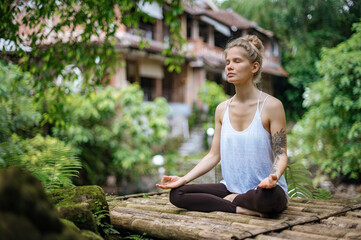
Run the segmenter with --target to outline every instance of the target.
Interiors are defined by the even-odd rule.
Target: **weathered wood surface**
[[[168,192],[158,193],[137,194],[118,197],[108,197],[112,224],[115,228],[140,233],[147,233],[147,236],[162,239],[260,239],[296,239],[361,239],[361,201],[345,202],[330,200],[302,199],[291,199],[289,206],[283,213],[268,219],[251,216],[220,212],[202,213],[204,212],[189,211],[175,207],[168,201]]]

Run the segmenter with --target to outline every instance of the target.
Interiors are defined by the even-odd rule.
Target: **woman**
[[[288,203],[287,185],[283,174],[287,165],[286,142],[286,122],[283,104],[277,99],[260,91],[255,87],[255,83],[259,81],[261,73],[263,44],[254,34],[235,39],[228,43],[225,50],[225,58],[226,64],[225,69],[228,81],[235,86],[236,94],[230,99],[218,105],[215,115],[215,132],[210,151],[192,170],[183,177],[173,176],[163,176],[161,183],[155,186],[164,189],[171,189],[170,196],[171,203],[178,207],[190,210],[207,212],[214,211],[220,211],[252,215],[263,217],[269,214],[277,213],[285,209]],[[202,184],[184,185],[209,171],[217,165],[221,161],[223,181],[217,184]]]

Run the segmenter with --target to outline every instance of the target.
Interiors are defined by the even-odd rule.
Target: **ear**
[[[252,65],[252,72],[253,74],[257,73],[260,69],[260,64],[258,62],[254,62]]]

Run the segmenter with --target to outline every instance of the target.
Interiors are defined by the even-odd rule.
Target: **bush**
[[[104,183],[107,175],[114,174],[134,181],[141,174],[149,173],[153,170],[152,161],[152,156],[160,151],[168,134],[168,125],[166,117],[168,107],[164,98],[158,98],[151,102],[143,102],[143,93],[138,85],[134,84],[121,89],[116,89],[112,87],[99,88],[88,95],[75,94],[65,95],[60,102],[51,91],[47,95],[47,101],[44,105],[44,120],[52,125],[51,134],[71,144],[77,151],[81,159],[86,172],[83,176],[83,183],[99,184]]]
[[[5,65],[0,62],[0,135],[0,142],[8,141],[13,133],[26,137],[33,136],[34,127],[38,126],[41,118],[41,113],[36,110],[36,106],[29,84],[32,80],[30,75],[21,71],[16,65]]]
[[[49,136],[45,137],[38,135],[30,139],[22,139],[18,136],[14,134],[7,147],[4,147],[4,166],[14,165],[23,167],[27,169],[42,181],[44,188],[48,190],[65,186],[73,186],[72,182],[72,178],[78,176],[78,171],[81,167],[81,163],[76,157],[74,152],[71,148],[63,142],[55,138]]]
[[[318,70],[323,77],[321,80],[311,84],[309,89],[304,93],[304,105],[308,108],[307,112],[299,122],[297,122],[290,135],[289,142],[290,149],[294,152],[295,158],[318,165],[322,173],[328,174],[333,178],[344,176],[355,179],[359,178],[361,173],[361,153],[360,149],[361,135],[361,41],[361,23],[354,24],[356,32],[346,41],[331,49],[323,49],[321,59],[318,63]]]

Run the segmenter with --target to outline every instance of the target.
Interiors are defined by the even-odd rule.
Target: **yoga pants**
[[[177,207],[193,211],[199,211],[206,212],[219,211],[236,213],[236,207],[238,206],[247,209],[267,214],[272,214],[280,212],[287,207],[287,200],[283,189],[278,185],[274,188],[270,189],[258,188],[254,190],[250,190],[244,194],[240,194],[231,202],[222,198],[232,193],[228,191],[224,184],[220,183],[218,184],[198,184],[184,185],[178,188],[172,189],[170,193],[170,202]]]

